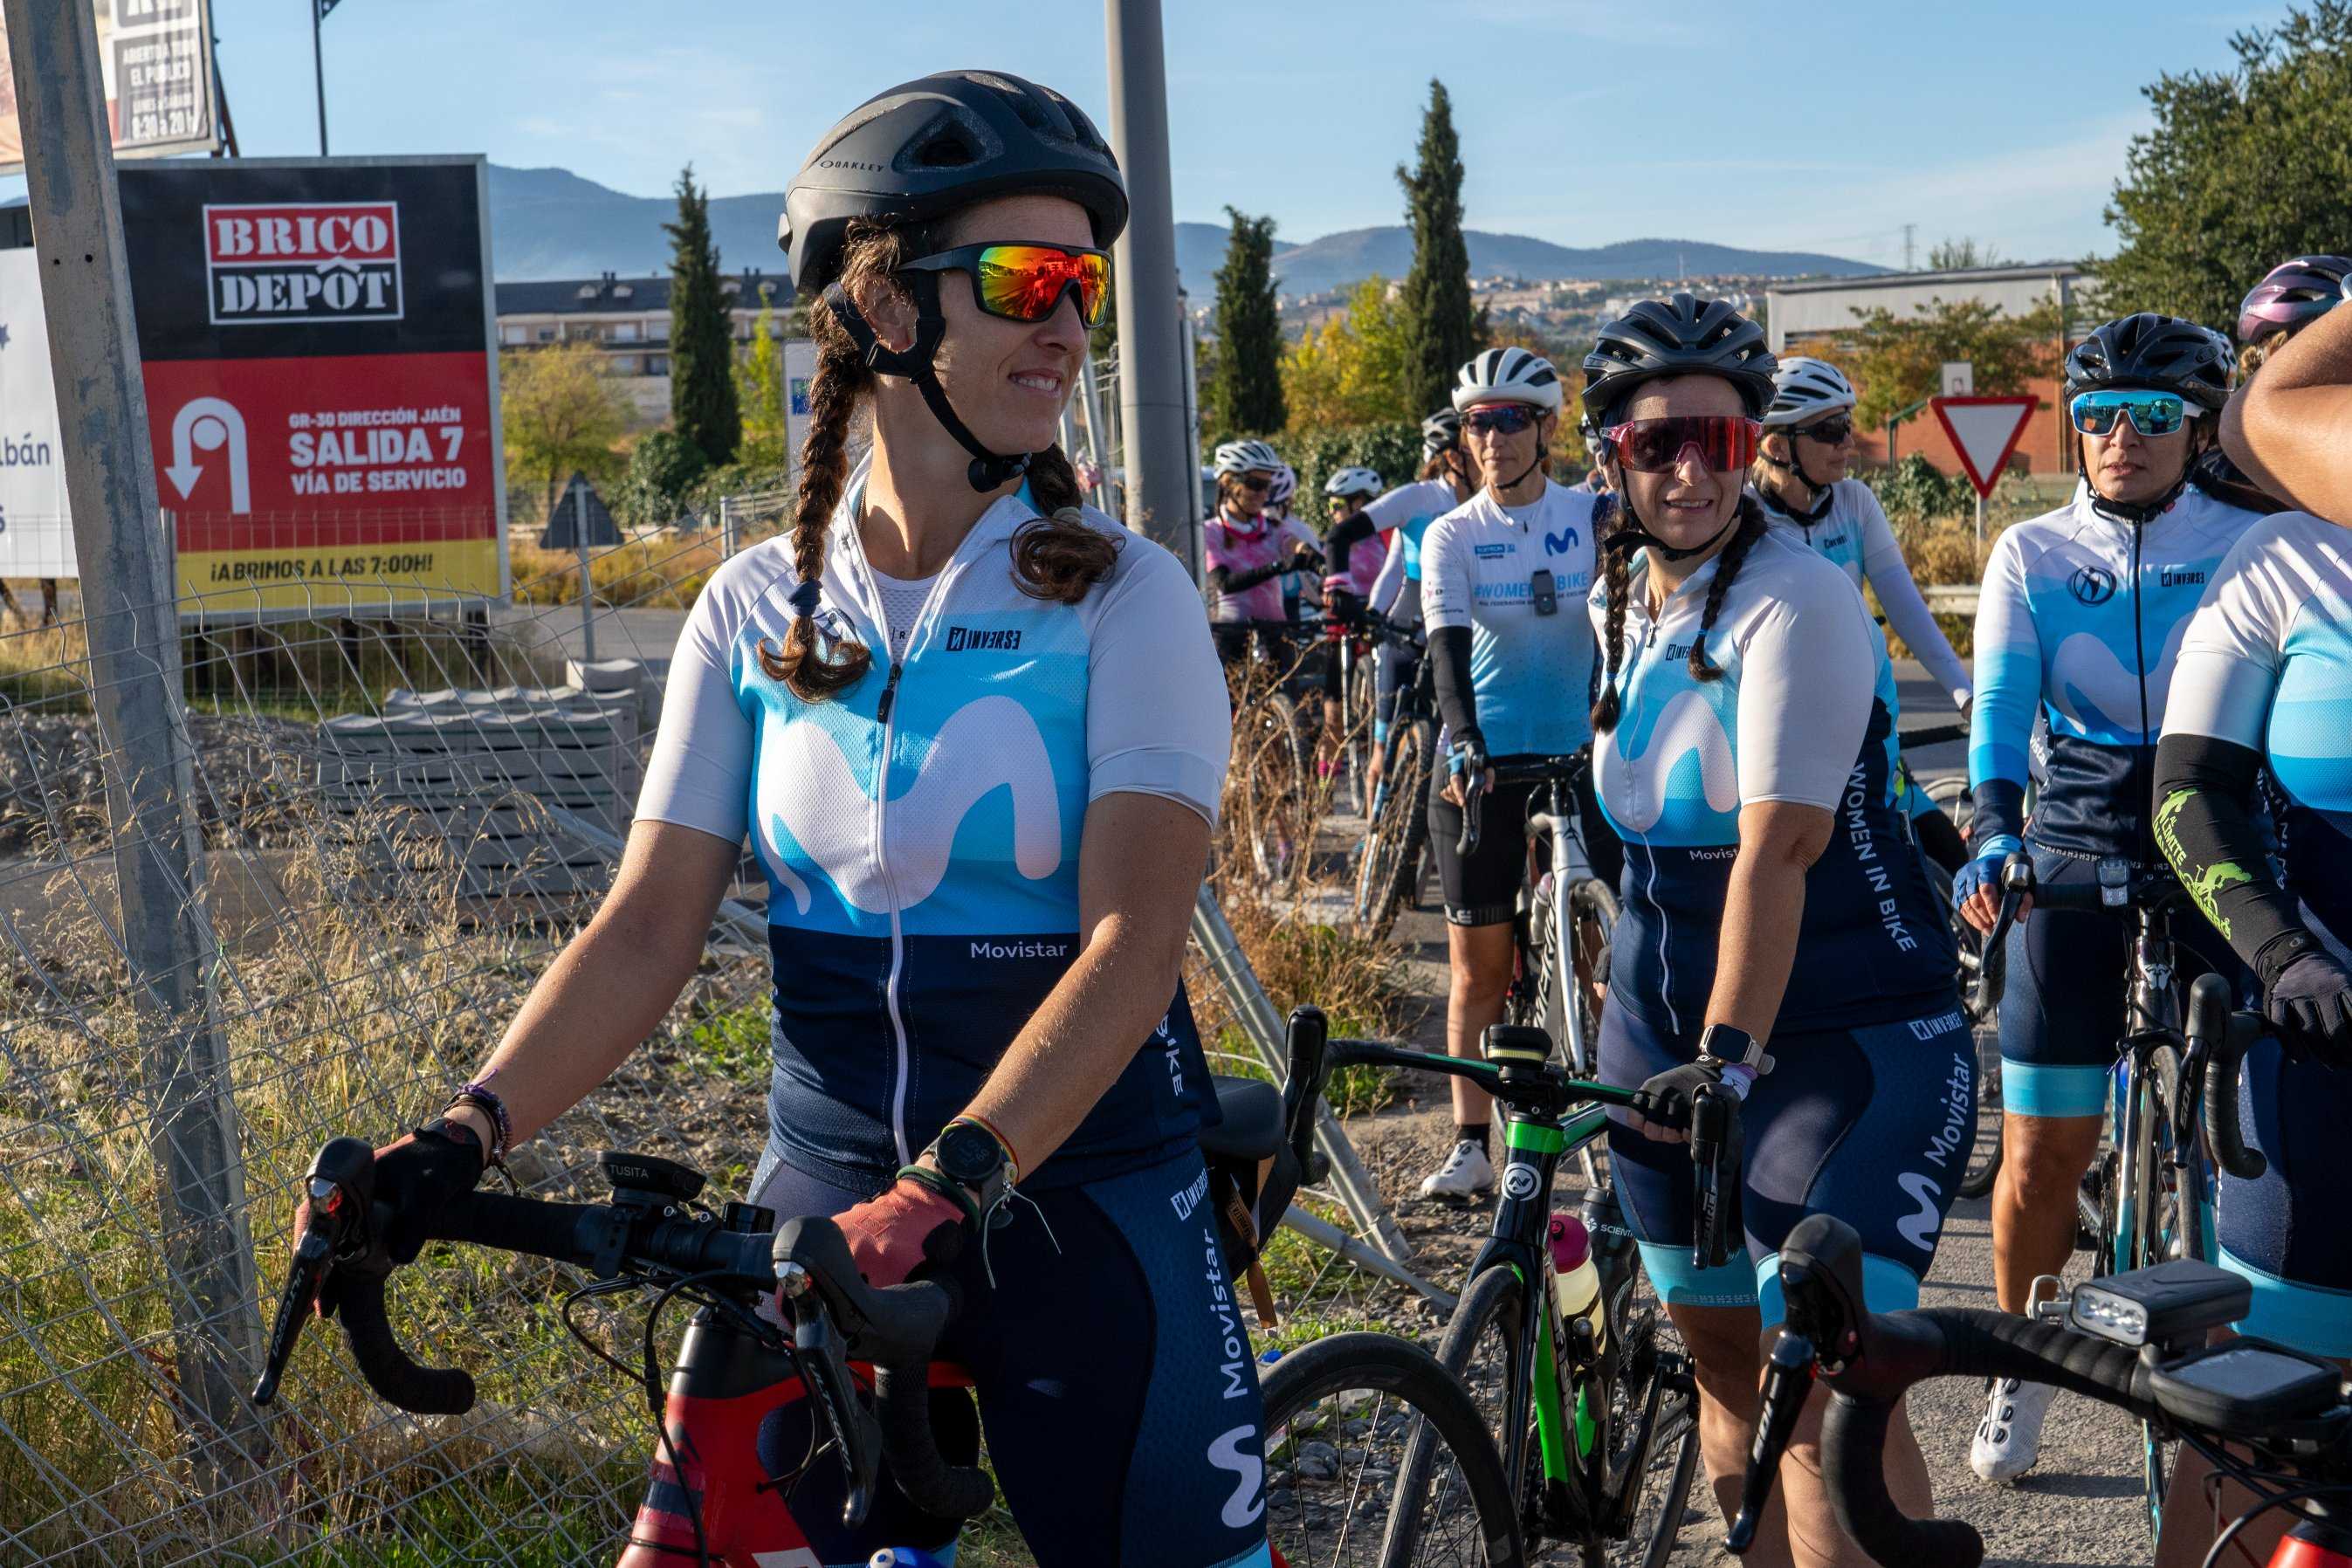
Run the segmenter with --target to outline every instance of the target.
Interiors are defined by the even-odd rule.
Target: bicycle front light
[[[2163,1345],[2200,1338],[2210,1330],[2242,1318],[2251,1303],[2251,1285],[2242,1278],[2200,1261],[2181,1259],[2083,1283],[2074,1289],[2068,1308],[2068,1324],[2077,1331],[2124,1346]]]

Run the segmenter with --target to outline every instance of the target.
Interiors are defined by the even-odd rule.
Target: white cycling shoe
[[[1988,1481],[2010,1481],[2030,1471],[2037,1462],[2042,1426],[2056,1390],[2052,1385],[2022,1383],[2012,1379],[1996,1379],[1992,1384],[1984,1417],[1975,1433],[1970,1450],[1970,1465],[1976,1474]]]
[[[1438,1171],[1424,1179],[1420,1188],[1420,1197],[1467,1198],[1492,1189],[1495,1173],[1487,1153],[1480,1143],[1465,1140],[1456,1143]]]

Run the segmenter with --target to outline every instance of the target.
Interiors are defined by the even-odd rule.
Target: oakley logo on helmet
[[[2076,568],[2068,581],[2069,590],[2077,600],[2087,605],[2095,605],[2107,602],[2115,595],[2117,582],[2112,574],[2101,568],[2088,565]]]
[[[869,173],[886,173],[886,164],[855,160],[827,158],[820,160],[817,166],[824,168],[852,170]]]

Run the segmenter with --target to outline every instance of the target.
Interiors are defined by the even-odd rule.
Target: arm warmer
[[[2281,970],[2296,956],[2319,947],[2301,920],[2297,900],[2273,879],[2262,833],[2250,807],[2263,760],[2259,752],[2238,743],[2204,735],[2179,733],[2162,736],[2157,754],[2155,835],[2157,842],[2200,910],[2242,959],[2256,970],[2267,992]]]
[[[1265,567],[1238,572],[1229,567],[1213,567],[1205,575],[1209,586],[1221,595],[1233,595],[1242,593],[1268,582],[1295,568],[1286,560]]]
[[[1476,705],[1471,666],[1472,629],[1467,626],[1448,626],[1430,632],[1427,649],[1434,661],[1433,671],[1439,712],[1449,734],[1454,740],[1475,739],[1483,746],[1483,735],[1478,727]]]
[[[1346,575],[1353,546],[1371,538],[1375,531],[1374,521],[1368,512],[1360,510],[1331,528],[1326,539],[1329,572]]]

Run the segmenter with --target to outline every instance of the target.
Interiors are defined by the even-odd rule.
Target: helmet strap
[[[938,273],[914,272],[904,276],[919,308],[915,337],[908,350],[895,350],[884,345],[839,281],[828,286],[823,295],[824,303],[854,341],[866,367],[876,374],[910,380],[939,423],[972,458],[967,475],[973,490],[985,494],[1026,473],[1034,454],[1000,455],[988,451],[956,414],[936,375],[935,358],[947,325],[940,305]]]
[[[1538,439],[1534,458],[1518,475],[1507,483],[1495,487],[1498,497],[1503,492],[1515,488],[1544,466],[1548,458],[1548,450],[1542,441]]]
[[[1790,460],[1778,459],[1759,442],[1758,452],[1759,460],[1780,475],[1790,476],[1810,493],[1811,500],[1804,509],[1793,505],[1784,492],[1773,497],[1787,516],[1808,529],[1823,521],[1835,501],[1832,485],[1815,480],[1803,466],[1796,427],[1782,426],[1779,432],[1789,444]]]
[[[2157,520],[2178,501],[2190,483],[2204,448],[2194,449],[2184,463],[2180,474],[2162,494],[2145,502],[2126,503],[2109,500],[2099,493],[2090,475],[2083,436],[2077,431],[2077,462],[2095,515],[2137,528]],[[2197,428],[2195,421],[2190,422],[2192,431]]]

